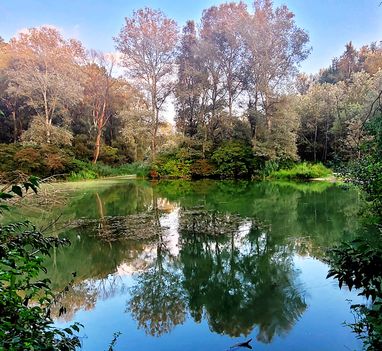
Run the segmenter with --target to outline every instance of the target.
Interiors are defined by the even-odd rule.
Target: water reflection
[[[136,319],[139,327],[144,329],[146,333],[155,336],[160,336],[171,331],[175,326],[184,322],[186,317],[186,305],[187,303],[184,289],[182,287],[182,277],[174,262],[171,261],[175,258],[170,256],[163,243],[158,243],[157,248],[156,257],[152,266],[144,272],[138,275],[136,279],[136,283],[131,290],[131,297],[128,303],[127,311],[131,313],[134,319]]]
[[[125,296],[126,306],[121,306],[149,336],[163,336],[191,317],[195,322],[207,322],[212,332],[233,337],[249,334],[256,330],[258,341],[269,343],[277,336],[287,334],[307,309],[306,292],[293,258],[298,254],[321,258],[325,248],[337,242],[357,225],[354,219],[358,204],[356,192],[346,192],[335,186],[312,186],[241,182],[163,182],[153,186],[147,183],[131,182],[86,192],[83,196],[75,197],[64,211],[63,219],[70,223],[70,228],[63,234],[71,239],[72,246],[53,255],[47,264],[55,288],[59,290],[70,280],[72,271],[77,271],[75,283],[63,301],[68,311],[65,320],[71,320],[78,309],[92,309],[99,301],[119,295]],[[133,280],[126,283],[125,276],[132,276]],[[74,219],[71,210],[75,211]]]
[[[281,245],[270,237],[269,232],[254,222],[250,222],[224,214],[215,213],[202,215],[204,220],[198,222],[198,232],[189,227],[189,213],[185,212],[180,215],[185,226],[180,226],[182,245],[180,260],[184,276],[184,287],[189,298],[189,310],[195,320],[200,321],[203,317],[204,312],[212,330],[221,334],[227,334],[231,336],[249,335],[255,325],[259,326],[258,339],[264,342],[270,342],[274,335],[279,335],[289,330],[305,310],[304,292],[297,287],[298,281],[298,272],[294,269],[291,250],[286,246]],[[215,227],[232,228],[230,235],[220,236],[214,236],[208,235],[209,231],[216,233]],[[203,223],[207,230],[203,230]]]

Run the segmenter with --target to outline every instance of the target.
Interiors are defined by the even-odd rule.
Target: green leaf
[[[11,193],[0,192],[0,199],[7,200],[5,199],[10,199],[14,197],[14,195],[10,194]]]
[[[23,196],[22,188],[21,187],[17,185],[13,185],[11,191],[17,195],[21,197]]]

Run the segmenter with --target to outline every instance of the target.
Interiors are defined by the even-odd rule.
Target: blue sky
[[[86,47],[104,51],[115,51],[112,37],[117,35],[124,22],[124,17],[131,15],[133,10],[145,6],[163,10],[167,16],[175,19],[181,27],[187,19],[200,20],[202,10],[210,6],[223,2],[216,0],[107,0],[0,0],[0,36],[8,40],[18,31],[22,29],[47,24],[53,25],[61,29],[66,37],[74,37],[82,41]],[[276,5],[285,4],[295,13],[297,24],[309,33],[313,50],[310,56],[301,66],[301,70],[310,73],[315,73],[322,67],[329,66],[332,57],[342,54],[346,42],[352,40],[356,47],[375,41],[382,40],[382,6],[378,6],[381,0],[273,0]],[[246,1],[251,7],[251,1]]]

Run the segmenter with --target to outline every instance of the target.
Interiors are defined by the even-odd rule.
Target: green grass
[[[316,178],[324,178],[330,176],[332,173],[332,171],[320,163],[314,164],[304,162],[295,165],[289,169],[283,169],[276,171],[271,172],[269,177],[273,179],[288,180],[296,179],[299,180],[304,180]]]
[[[130,175],[135,175],[138,177],[147,177],[149,173],[150,166],[146,164],[138,163],[125,164],[118,166],[114,167],[100,163],[95,164],[80,161],[76,161],[76,170],[71,172],[67,180],[70,181],[77,181],[81,180],[94,179],[106,177],[110,177]]]

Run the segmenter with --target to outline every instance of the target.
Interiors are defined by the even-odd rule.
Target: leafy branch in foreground
[[[355,323],[349,325],[358,335],[363,342],[365,349],[369,351],[382,349],[382,278],[381,274],[382,270],[382,234],[373,239],[363,238],[358,238],[349,243],[344,243],[340,246],[331,250],[329,258],[330,269],[327,277],[333,277],[338,280],[340,288],[345,284],[350,288],[360,289],[359,295],[364,296],[369,299],[369,303],[352,305],[351,307],[354,312],[356,319]]]
[[[64,329],[55,328],[50,313],[51,306],[55,301],[54,295],[50,287],[50,279],[39,279],[39,275],[46,270],[43,265],[44,257],[50,255],[50,250],[54,247],[64,246],[69,244],[68,240],[51,237],[46,237],[27,221],[5,225],[0,225],[0,313],[1,317],[0,328],[0,349],[19,351],[17,350],[75,350],[80,344],[79,338],[75,334],[81,325],[76,323],[69,327]],[[37,178],[31,178],[20,185],[12,185],[2,189],[0,193],[0,212],[8,208],[6,201],[18,196],[22,196],[24,192],[30,189],[37,192],[38,182]]]

